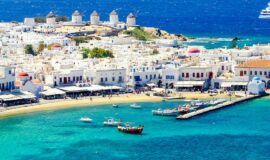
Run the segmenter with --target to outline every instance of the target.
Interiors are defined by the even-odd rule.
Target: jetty
[[[208,113],[214,111],[231,106],[245,102],[247,102],[247,101],[262,97],[266,96],[269,94],[266,94],[262,95],[249,95],[244,97],[229,101],[225,102],[224,103],[213,106],[208,107],[203,109],[198,110],[182,115],[180,115],[176,118],[179,120],[184,120],[189,119],[193,117]]]

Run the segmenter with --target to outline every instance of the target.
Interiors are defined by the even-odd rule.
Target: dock
[[[259,96],[251,95],[247,96],[230,101],[225,102],[221,104],[215,105],[217,106],[212,106],[198,110],[182,115],[179,115],[177,118],[177,119],[182,120],[190,119],[190,118],[204,114],[224,108],[238,104],[249,101],[250,100],[251,100],[262,97],[267,96],[269,95],[267,94]]]

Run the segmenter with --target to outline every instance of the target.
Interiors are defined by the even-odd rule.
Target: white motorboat
[[[120,106],[116,104],[113,104],[112,107],[114,108],[118,108]]]
[[[221,104],[227,101],[226,99],[220,99],[216,100],[211,100],[209,103],[209,105],[216,105]]]
[[[119,120],[117,120],[113,118],[109,118],[109,119],[106,120],[108,121],[104,121],[103,124],[106,126],[117,126],[123,123]]]
[[[270,1],[268,4],[268,7],[264,9],[260,12],[259,18],[262,19],[270,19]]]
[[[167,109],[163,110],[159,109],[157,110],[152,110],[153,115],[166,116],[176,116],[180,113],[175,109]]]
[[[80,118],[80,120],[81,122],[90,123],[92,122],[92,119],[88,117],[84,117]]]
[[[143,107],[140,105],[136,104],[132,104],[131,103],[130,108],[137,109],[141,109]]]

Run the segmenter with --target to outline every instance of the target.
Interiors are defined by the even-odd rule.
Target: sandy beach
[[[94,106],[106,104],[132,103],[139,102],[154,102],[161,101],[164,99],[161,97],[151,96],[147,96],[144,94],[128,94],[130,95],[126,95],[114,96],[110,98],[106,97],[92,97],[92,100],[88,97],[81,99],[62,99],[55,101],[49,101],[43,102],[36,104],[32,104],[25,106],[20,106],[7,109],[0,112],[0,118],[2,118],[24,114],[35,112],[45,111],[50,110],[55,110],[69,108],[83,107],[90,106]],[[217,94],[219,95],[213,97],[208,94],[209,93],[191,92],[187,92],[183,93],[180,93],[172,96],[174,96],[183,97],[187,99],[201,99],[222,98],[231,98],[226,94]],[[232,98],[237,98],[234,96],[232,96]]]
[[[162,99],[161,97],[149,96],[143,95],[145,94],[142,94],[138,95],[128,95],[114,96],[110,98],[106,97],[92,97],[91,101],[90,98],[78,99],[70,99],[60,100],[43,104],[34,104],[23,107],[19,107],[2,111],[1,113],[0,111],[0,118],[3,118],[23,114],[37,112],[51,110],[55,110],[69,108],[84,107],[89,106],[93,106],[107,104],[131,103],[140,102],[150,102],[161,101]]]

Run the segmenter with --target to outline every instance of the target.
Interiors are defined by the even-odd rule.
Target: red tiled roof
[[[29,76],[28,73],[24,72],[20,72],[17,76],[18,77],[25,77]]]
[[[257,59],[259,60],[250,60],[246,62],[245,62],[242,64],[237,66],[237,68],[270,68],[270,60],[263,60]]]

